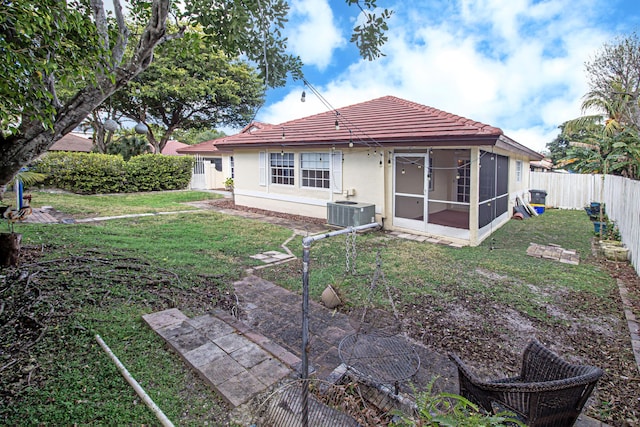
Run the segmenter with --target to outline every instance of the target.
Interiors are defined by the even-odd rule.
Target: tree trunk
[[[22,235],[15,233],[0,233],[0,266],[17,266],[19,261],[20,252]]]
[[[81,89],[68,101],[66,105],[58,109],[52,128],[48,128],[38,121],[27,121],[24,117],[17,134],[6,136],[0,134],[0,199],[3,192],[3,186],[11,182],[21,167],[25,166],[46,152],[51,145],[78,126],[86,117],[108,97],[148,67],[152,59],[154,47],[159,44],[172,38],[182,37],[184,30],[172,35],[166,35],[166,20],[169,13],[170,0],[153,0],[151,7],[151,17],[136,47],[132,60],[127,64],[121,66],[118,58],[113,65],[115,76],[114,80],[109,76],[103,76],[97,72],[96,81]]]

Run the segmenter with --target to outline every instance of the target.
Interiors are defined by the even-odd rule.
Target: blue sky
[[[594,58],[603,45],[635,31],[640,33],[640,0],[378,0],[378,6],[393,9],[395,13],[389,24],[389,42],[382,48],[387,56],[371,63],[358,57],[357,48],[349,43],[350,32],[358,13],[357,8],[347,6],[344,0],[292,0],[288,30],[291,52],[302,57],[306,78],[335,109],[381,96],[392,95],[502,128],[506,135],[536,151],[541,151],[558,135],[558,126],[565,121],[581,115],[580,103],[588,89],[584,63]],[[299,102],[304,85],[299,81],[290,81],[286,87],[268,91],[267,104],[259,110],[255,119],[274,124],[326,111],[327,107],[308,90],[305,103]]]

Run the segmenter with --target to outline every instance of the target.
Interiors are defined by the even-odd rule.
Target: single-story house
[[[529,162],[541,160],[543,156],[506,136],[501,129],[390,95],[358,104],[276,125],[251,124],[238,134],[211,141],[217,150],[233,153],[235,176],[235,202],[240,205],[327,219],[330,224],[348,226],[375,220],[389,230],[403,231],[444,239],[463,245],[478,245],[511,217],[517,197],[528,201]]]
[[[180,155],[191,155],[195,157],[195,161],[192,178],[190,185],[190,189],[220,189],[225,188],[225,181],[229,178],[234,178],[234,160],[232,151],[223,151],[217,148],[216,144],[220,139],[206,141],[198,144],[179,148],[175,151]]]

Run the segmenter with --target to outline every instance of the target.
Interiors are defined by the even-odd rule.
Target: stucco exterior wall
[[[344,200],[347,199],[357,202],[368,203],[372,203],[376,205],[376,213],[381,214],[384,207],[384,179],[387,167],[386,158],[373,150],[353,149],[343,151],[343,195],[340,199]],[[346,194],[351,192],[353,189],[353,196],[347,196]]]
[[[270,182],[269,157],[271,153],[280,154],[281,150],[236,150],[234,154],[235,172],[235,202],[240,205],[319,218],[326,218],[326,204],[331,201],[344,200],[375,204],[377,213],[381,212],[384,196],[384,163],[380,165],[380,156],[362,149],[356,148],[336,151],[320,149],[312,150],[285,150],[286,153],[294,153],[294,185],[275,184]],[[301,176],[300,153],[325,153],[328,157],[335,153],[342,156],[341,173],[331,174],[331,180],[338,180],[340,190],[311,188],[302,186]],[[260,151],[264,152],[266,175],[264,185],[260,184],[261,178]]]
[[[528,196],[528,192],[530,185],[529,162],[528,158],[511,153],[510,155],[509,168],[509,183],[510,213],[516,201],[516,196],[520,196],[521,200],[526,202],[529,200]],[[517,179],[517,166],[516,164],[519,160],[522,164],[522,168],[519,182]]]
[[[377,221],[384,220],[385,228],[393,230],[398,228],[393,222],[393,203],[394,163],[392,150],[381,151],[364,148],[346,148],[342,150],[320,149],[286,149],[284,153],[294,153],[294,185],[272,184],[268,157],[272,153],[280,155],[282,149],[272,150],[244,149],[234,151],[235,177],[235,200],[237,204],[256,208],[326,219],[327,215],[327,203],[343,200],[375,204]],[[446,202],[434,202],[434,207],[445,205],[447,200],[457,200],[456,191],[457,159],[463,159],[470,162],[471,185],[468,209],[470,218],[469,229],[458,236],[454,231],[449,237],[452,241],[463,244],[478,245],[494,231],[509,220],[517,196],[526,196],[529,188],[529,161],[527,157],[493,147],[475,147],[471,148],[441,147],[432,151],[434,187],[428,193],[428,199]],[[509,199],[508,211],[483,228],[478,230],[478,202],[479,162],[481,149],[509,157],[508,187]],[[328,156],[341,155],[341,164],[337,171],[332,165],[331,189],[308,188],[301,185],[301,164],[300,153],[324,153]],[[522,161],[521,181],[516,181],[516,161]],[[448,209],[464,208],[449,202]],[[227,167],[230,163],[226,158],[222,166]],[[425,231],[411,230],[415,232],[430,235]],[[263,152],[264,165],[259,163]]]

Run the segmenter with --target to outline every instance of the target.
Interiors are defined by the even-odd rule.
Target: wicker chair
[[[457,365],[459,377],[460,394],[483,408],[490,413],[502,410],[512,411],[528,426],[549,426],[559,427],[570,426],[574,424],[603,371],[597,367],[569,364],[537,341],[533,339],[524,350],[521,374],[516,377],[490,381],[483,381],[470,371],[457,355],[450,355],[451,360]]]

